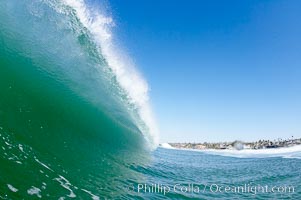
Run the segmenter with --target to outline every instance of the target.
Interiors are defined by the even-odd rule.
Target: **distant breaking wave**
[[[273,157],[292,158],[301,159],[301,145],[298,145],[290,147],[286,147],[270,149],[256,149],[258,150],[250,149],[237,150],[233,149],[224,149],[220,150],[210,149],[199,150],[195,149],[184,149],[172,148],[169,144],[165,143],[160,145],[162,148],[171,149],[181,150],[192,151],[201,152],[207,154],[214,155],[231,157],[242,158],[262,158]]]
[[[243,158],[257,158],[274,157],[293,158],[301,159],[301,145],[298,145],[290,147],[285,147],[273,149],[260,149],[256,150],[252,149],[236,150],[204,150],[205,153],[217,155],[234,157]]]

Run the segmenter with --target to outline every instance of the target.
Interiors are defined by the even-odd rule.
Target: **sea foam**
[[[301,159],[301,145],[297,145],[289,147],[276,148],[266,149],[245,149],[241,150],[229,149],[220,149],[222,150],[214,149],[201,149],[203,150],[198,149],[176,148],[171,147],[168,143],[164,143],[160,145],[161,148],[178,150],[189,151],[199,152],[211,155],[226,156],[226,157],[247,158],[260,158],[275,157],[290,158]]]
[[[221,150],[209,150],[211,149],[205,150],[201,151],[210,154],[225,156],[235,157],[242,158],[255,158],[274,157],[293,158],[297,158],[301,159],[301,145],[295,145],[297,146],[268,149],[260,149],[256,150],[252,149],[236,150],[229,149]]]

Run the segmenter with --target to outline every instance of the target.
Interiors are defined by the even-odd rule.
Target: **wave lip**
[[[72,8],[75,12],[77,17],[83,26],[92,34],[93,38],[101,53],[104,57],[107,63],[108,67],[112,70],[115,75],[117,80],[121,87],[127,94],[128,103],[133,106],[135,110],[137,110],[139,117],[134,118],[139,129],[146,137],[146,139],[150,140],[154,145],[158,145],[158,135],[159,131],[155,121],[153,115],[149,101],[149,88],[146,82],[134,67],[134,65],[126,55],[122,52],[119,47],[115,45],[112,32],[112,28],[115,25],[112,17],[107,16],[94,9],[88,7],[84,0],[75,1],[71,0],[62,0],[63,4]]]

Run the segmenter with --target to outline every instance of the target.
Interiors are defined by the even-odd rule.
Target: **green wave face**
[[[127,192],[123,185],[124,180],[142,178],[133,171],[127,166],[132,163],[147,163],[147,140],[145,134],[139,126],[139,114],[136,107],[130,102],[126,91],[121,87],[101,50],[94,41],[89,30],[83,26],[71,7],[55,1],[43,1],[39,0],[29,1],[5,0],[0,2],[0,135],[0,196],[4,198],[32,198],[41,197],[51,199],[57,199],[61,197],[80,197],[84,199],[103,197],[122,197]]]

